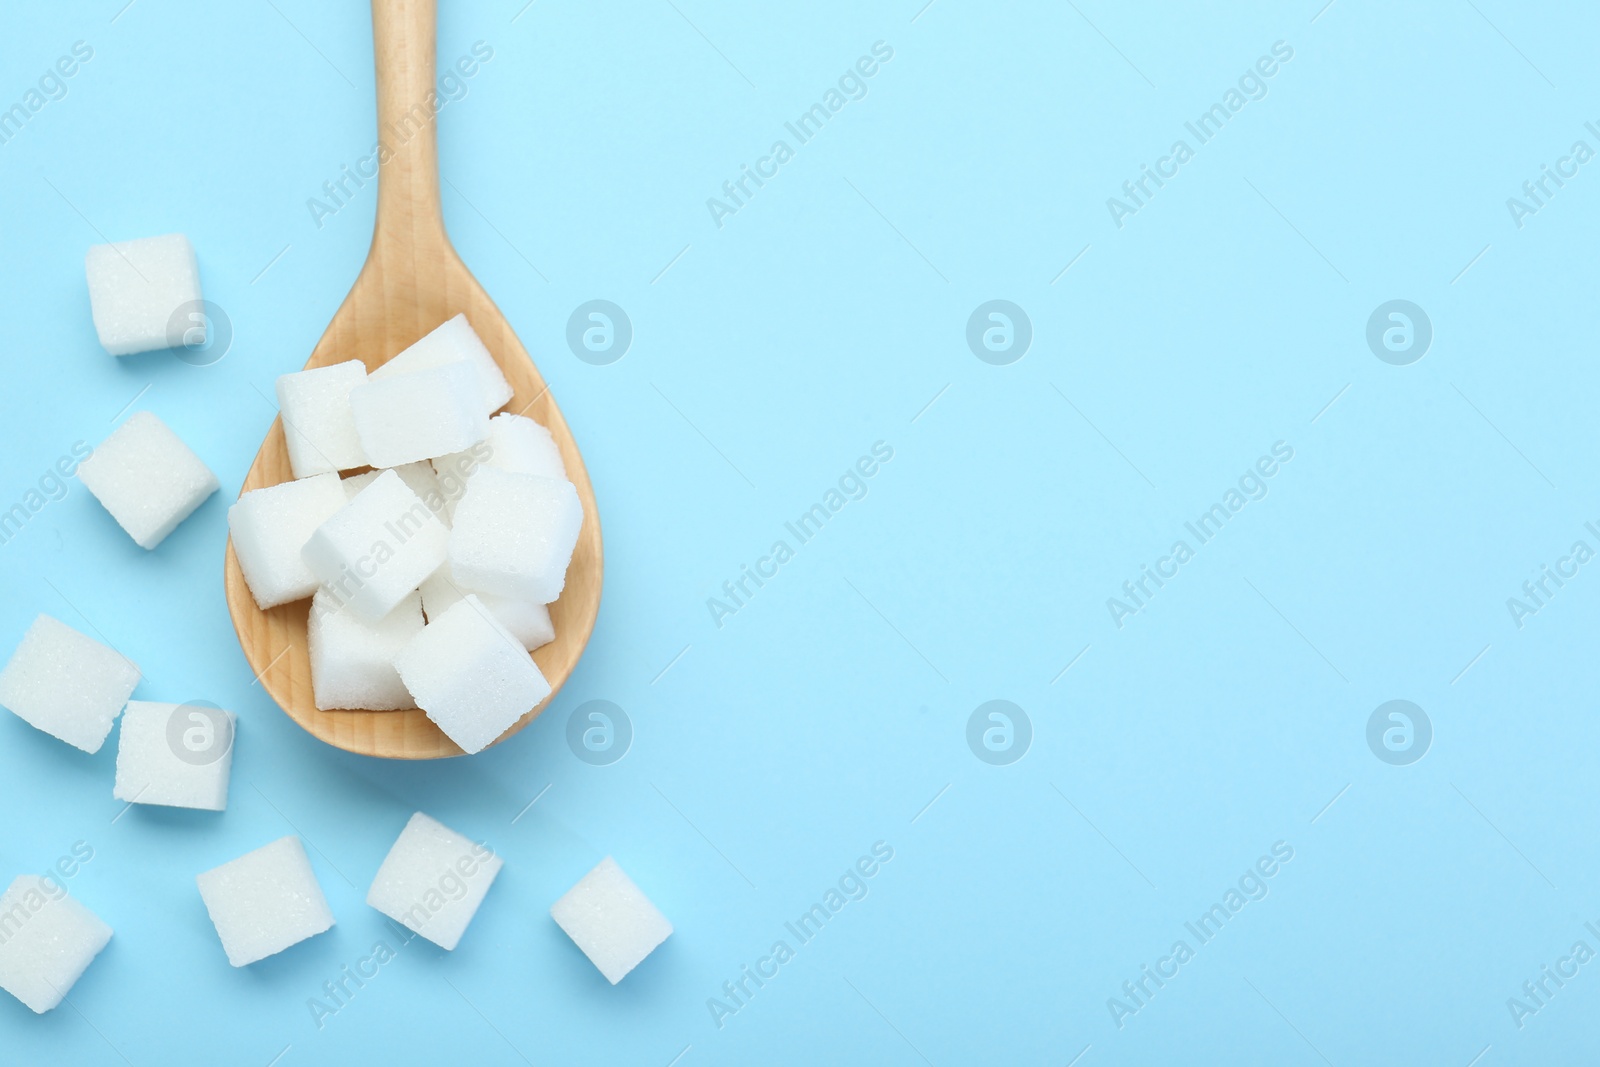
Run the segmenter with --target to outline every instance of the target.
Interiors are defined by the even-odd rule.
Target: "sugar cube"
[[[112,930],[89,909],[69,895],[58,878],[26,875],[17,878],[0,898],[0,986],[38,1015],[53,1009],[59,1005],[112,936]]]
[[[178,704],[130,701],[122,718],[113,796],[123,802],[218,811],[226,810],[237,718],[232,713],[201,702]]]
[[[301,553],[310,570],[345,604],[365,621],[375,622],[387,615],[444,561],[449,530],[394,470],[384,471],[314,532]]]
[[[350,402],[351,391],[367,382],[365,367],[358,359],[286,374],[277,379],[276,390],[292,471],[296,478],[363,467],[368,463],[357,433]]]
[[[617,984],[673,932],[671,924],[609,855],[551,907],[551,916],[613,985]]]
[[[7,665],[0,672],[0,703],[34,727],[89,753],[98,752],[139,680],[139,668],[116,651],[47,615],[41,614],[32,623]]]
[[[474,842],[422,813],[414,813],[379,869],[367,897],[367,904],[447,950],[455,949],[504,863],[487,845]]]
[[[437,458],[432,463],[438,471],[447,466],[466,479],[479,467],[483,466],[565,480],[567,476],[559,449],[548,429],[527,417],[504,411],[490,419],[488,438],[468,451]]]
[[[416,705],[392,664],[393,657],[424,627],[421,594],[412,593],[380,620],[372,624],[357,617],[351,610],[342,610],[338,600],[328,590],[320,590],[312,600],[308,629],[308,640],[315,707],[320,710],[349,709],[376,711],[413,709]]]
[[[481,465],[565,481],[567,476],[559,449],[548,429],[531,419],[511,413],[501,413],[490,420],[489,438],[471,449],[433,460],[434,469],[439,475],[451,514],[472,475]]]
[[[453,363],[425,370],[373,379],[351,391],[350,402],[362,448],[374,467],[394,467],[463,450],[488,437],[488,416],[482,409],[480,384],[469,364]]]
[[[160,418],[145,410],[130,415],[78,468],[79,479],[139,546],[152,550],[220,486],[214,474]]]
[[[395,356],[372,373],[372,377],[380,378],[430,369],[450,363],[463,362],[472,367],[480,383],[485,415],[496,411],[512,398],[513,389],[484,344],[468,322],[464,314],[458,314]]]
[[[531,651],[553,641],[555,636],[547,605],[485,593],[477,593],[480,602],[527,650]],[[423,609],[429,620],[434,619],[463,599],[465,593],[455,583],[447,561],[423,583],[420,590]]]
[[[182,312],[198,309],[202,298],[197,262],[192,246],[183,233],[91,246],[85,260],[92,316],[100,342],[109,354],[117,356],[175,347],[182,342],[182,334],[192,323]]]
[[[334,919],[299,838],[290,835],[197,876],[197,886],[232,967],[242,967],[268,957],[333,927]]]
[[[454,514],[448,553],[453,574],[463,589],[488,592],[547,604],[559,598],[584,517],[576,489],[570,482],[484,467],[474,474]]]
[[[437,476],[428,461],[419,461],[392,468],[402,479],[442,521],[447,521],[446,501]],[[342,483],[349,499],[353,499],[359,491],[378,477],[383,470],[373,470],[344,478]]]
[[[264,610],[313,595],[320,583],[303,560],[302,549],[314,531],[349,502],[339,476],[330,472],[247,492],[228,510],[228,522],[235,552],[242,573],[258,606]]]
[[[551,687],[518,640],[498,622],[476,596],[469,595],[433,620],[402,649],[393,663],[420,708],[448,737],[469,754],[481,751],[551,694]]]

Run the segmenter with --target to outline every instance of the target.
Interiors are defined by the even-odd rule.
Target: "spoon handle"
[[[394,242],[420,250],[444,238],[437,157],[436,124],[437,87],[435,83],[437,0],[372,0],[380,170],[374,244]]]

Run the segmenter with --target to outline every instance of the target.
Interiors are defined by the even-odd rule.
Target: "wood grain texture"
[[[446,234],[441,211],[434,118],[428,99],[434,88],[436,0],[372,0],[380,141],[388,150],[380,156],[377,220],[369,256],[353,287],[305,365],[310,369],[359,358],[371,371],[453,315],[464,312],[516,391],[504,410],[528,416],[550,429],[584,508],[583,526],[560,599],[549,607],[556,640],[531,654],[552,687],[552,695],[521,718],[500,740],[522,729],[554,698],[578,662],[593,629],[599,606],[603,565],[600,519],[581,454],[549,390],[507,321],[456,254]],[[244,582],[230,538],[225,559],[225,594],[244,653],[264,688],[291,718],[317,737],[341,749],[382,758],[429,759],[463,754],[421,711],[317,711],[313,699],[307,638],[309,599],[261,612]],[[274,421],[242,487],[242,493],[292,479],[281,419]]]

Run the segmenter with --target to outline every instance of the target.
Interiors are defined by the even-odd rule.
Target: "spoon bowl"
[[[499,740],[518,732],[555,698],[583,652],[598,614],[603,564],[600,526],[592,488],[579,450],[549,390],[506,319],[459,258],[447,236],[442,217],[433,112],[436,0],[372,0],[380,146],[377,218],[372,246],[359,276],[305,365],[309,369],[359,358],[370,372],[449,318],[463,312],[513,386],[514,396],[503,410],[530,417],[550,430],[584,509],[583,525],[560,598],[549,607],[556,639],[531,654],[552,688],[552,694],[522,717]],[[284,711],[311,734],[341,749],[381,758],[430,759],[463,754],[421,711],[319,711],[314,703],[307,643],[308,600],[260,611],[246,585],[230,537],[225,558],[225,595],[245,656],[260,683]],[[243,483],[241,493],[292,479],[281,418],[275,420]]]

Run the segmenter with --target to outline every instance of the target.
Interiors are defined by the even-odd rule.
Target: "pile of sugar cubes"
[[[456,315],[369,374],[357,360],[282,375],[276,385],[293,480],[243,494],[228,515],[236,558],[257,605],[264,611],[309,598],[308,636],[315,704],[321,711],[420,709],[466,753],[480,752],[549,695],[551,687],[527,653],[555,639],[548,606],[559,597],[584,517],[580,501],[549,430],[521,414],[495,413],[512,398],[512,388],[464,315]]]
[[[319,709],[399,710],[419,707],[466,752],[480,752],[551,692],[529,652],[555,639],[548,606],[560,596],[584,515],[550,432],[531,419],[499,411],[513,391],[465,317],[458,314],[369,375],[359,360],[286,375],[276,385],[294,480],[244,494],[227,515],[236,557],[254,599],[263,610],[306,600],[315,697]],[[40,613],[0,671],[0,705],[34,728],[93,755],[121,721],[112,795],[120,802],[221,812],[226,810],[237,718],[212,704],[131,700],[142,672],[118,649]],[[199,895],[231,965],[245,967],[332,928],[335,921],[301,840],[290,835],[196,876]],[[412,816],[378,869],[366,900],[372,908],[448,951],[456,948],[504,864],[491,850],[419,812]],[[85,486],[138,545],[152,550],[220,486],[214,474],[157,415],[141,410],[127,419],[77,469]],[[194,251],[182,234],[92,247],[86,261],[94,323],[103,347],[115,356],[171,347],[186,339],[201,298]],[[16,878],[0,897],[0,986],[38,1014],[57,1008],[112,937],[112,928],[66,891],[65,869]],[[672,925],[608,856],[549,909],[553,919],[614,985],[672,933]]]

